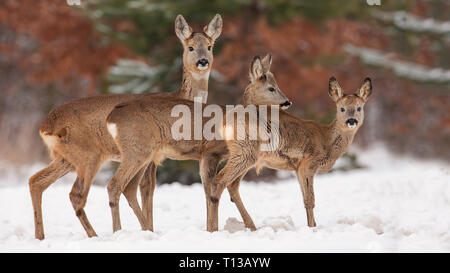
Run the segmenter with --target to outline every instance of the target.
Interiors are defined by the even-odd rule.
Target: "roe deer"
[[[199,160],[201,167],[201,176],[205,191],[209,190],[211,181],[217,173],[218,164],[227,158],[227,148],[224,140],[177,140],[172,136],[172,128],[175,122],[180,121],[172,115],[172,110],[181,105],[188,107],[190,114],[183,117],[189,125],[193,125],[195,117],[191,115],[195,112],[194,102],[177,99],[158,99],[156,100],[138,100],[118,105],[110,114],[107,119],[108,128],[115,128],[110,132],[121,154],[121,162],[119,167],[109,183],[108,187],[114,232],[120,228],[120,217],[118,207],[120,193],[129,185],[131,179],[144,167],[152,161],[158,166],[165,158],[180,160]],[[270,71],[271,56],[267,55],[262,61],[258,56],[253,60],[250,71],[250,83],[247,87],[243,96],[245,104],[268,105],[280,105],[287,108],[291,103],[281,91],[278,86],[273,75]],[[230,193],[244,220],[248,219],[246,210],[241,210],[241,201],[236,187],[236,191]],[[253,222],[246,222],[247,227],[255,229]],[[204,124],[211,119],[202,117],[201,123]],[[207,207],[210,208],[210,200],[207,198]],[[190,132],[191,139],[194,132]],[[149,181],[141,181],[145,184]]]
[[[209,76],[213,60],[212,47],[222,31],[222,17],[217,14],[205,28],[203,32],[193,32],[182,15],[178,15],[175,21],[175,31],[183,46],[183,77],[182,84],[178,91],[168,93],[150,94],[136,94],[104,95],[75,100],[64,104],[52,110],[42,122],[40,128],[40,134],[54,159],[48,167],[38,172],[29,179],[29,184],[34,212],[35,230],[35,238],[44,239],[44,231],[42,217],[42,192],[61,177],[70,171],[76,171],[77,177],[70,194],[70,199],[77,216],[89,237],[97,235],[88,220],[84,210],[90,186],[95,175],[103,163],[108,160],[120,160],[120,154],[109,133],[106,126],[106,117],[117,104],[136,99],[151,98],[172,98],[192,99],[199,96],[206,102]],[[134,192],[134,189],[126,189],[124,194],[137,217],[142,228],[152,230],[152,216],[142,212],[136,198],[136,194],[131,195],[127,192]],[[155,179],[156,167],[152,163],[133,179]],[[153,189],[141,188],[142,200],[151,198]],[[142,183],[147,186],[155,183]]]
[[[361,86],[355,94],[349,95],[344,94],[336,79],[332,77],[329,82],[329,95],[336,104],[337,112],[336,117],[329,125],[321,124],[314,121],[303,120],[299,118],[282,111],[279,114],[279,120],[266,121],[272,126],[278,121],[279,135],[279,147],[273,151],[261,151],[261,140],[251,141],[252,140],[241,141],[231,140],[227,142],[229,154],[227,163],[223,169],[217,174],[215,182],[212,186],[209,197],[213,202],[213,208],[208,222],[212,222],[212,229],[217,230],[218,226],[218,207],[221,194],[225,187],[235,184],[238,188],[240,179],[250,168],[255,167],[258,172],[263,166],[275,169],[290,170],[296,171],[303,195],[304,205],[306,209],[308,226],[312,227],[316,226],[313,211],[315,204],[313,185],[313,178],[315,174],[329,171],[337,159],[343,155],[348,147],[352,142],[355,134],[364,121],[364,104],[372,92],[371,80],[367,77]]]

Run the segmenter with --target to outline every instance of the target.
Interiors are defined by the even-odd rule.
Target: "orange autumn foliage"
[[[79,10],[66,4],[66,1],[3,0],[0,6],[0,23],[18,33],[30,36],[38,44],[37,48],[31,55],[16,61],[23,68],[32,69],[32,73],[29,74],[30,80],[45,83],[59,81],[67,85],[74,81],[86,80],[87,84],[88,94],[93,95],[98,89],[98,83],[103,76],[107,68],[119,58],[129,55],[128,50],[123,46],[106,44],[102,42],[100,36],[96,33],[92,24]],[[7,54],[12,50],[11,45],[0,45],[0,53]]]

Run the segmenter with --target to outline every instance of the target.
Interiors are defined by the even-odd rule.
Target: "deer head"
[[[274,76],[270,71],[270,67],[272,62],[272,58],[270,54],[268,54],[261,60],[259,56],[255,56],[251,64],[250,70],[249,72],[250,82],[244,93],[244,104],[267,105],[274,105],[278,104],[282,109],[287,109],[292,104],[279,88]]]
[[[337,124],[339,128],[345,131],[355,131],[362,125],[364,118],[364,106],[368,98],[372,92],[372,86],[370,78],[366,78],[361,86],[354,94],[350,95],[346,95],[336,79],[332,76],[329,81],[329,94],[332,99],[336,104],[337,110],[336,118]]]
[[[203,32],[193,32],[192,28],[187,23],[182,15],[177,15],[175,22],[175,30],[176,34],[182,43],[184,49],[183,56],[183,62],[184,66],[187,70],[195,75],[207,75],[211,68],[213,60],[213,54],[212,52],[215,40],[220,36],[223,23],[220,15],[216,14],[209,24],[205,26]]]

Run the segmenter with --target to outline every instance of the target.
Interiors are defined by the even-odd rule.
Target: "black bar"
[[[0,255],[0,261],[3,268],[13,268],[19,270],[28,267],[32,269],[65,271],[70,270],[77,272],[83,272],[87,270],[91,272],[131,272],[137,270],[145,272],[162,272],[166,273],[177,272],[283,272],[321,272],[325,271],[333,273],[339,271],[352,272],[392,272],[394,267],[398,267],[404,273],[408,268],[417,271],[422,267],[429,273],[434,267],[438,273],[448,269],[450,254],[420,254],[416,253],[410,254],[399,253],[369,254],[333,254],[263,253],[158,253],[120,254],[113,254],[4,254]]]

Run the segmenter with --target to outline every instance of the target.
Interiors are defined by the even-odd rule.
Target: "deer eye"
[[[208,51],[212,50],[211,49],[211,46],[208,46]]]
[[[193,51],[195,49],[193,47],[189,47],[189,51]]]
[[[276,90],[272,87],[271,86],[268,90],[271,92],[274,92]]]
[[[345,112],[345,109],[344,108],[340,108],[341,112]]]
[[[357,110],[359,113],[361,111],[361,107],[358,107]]]

